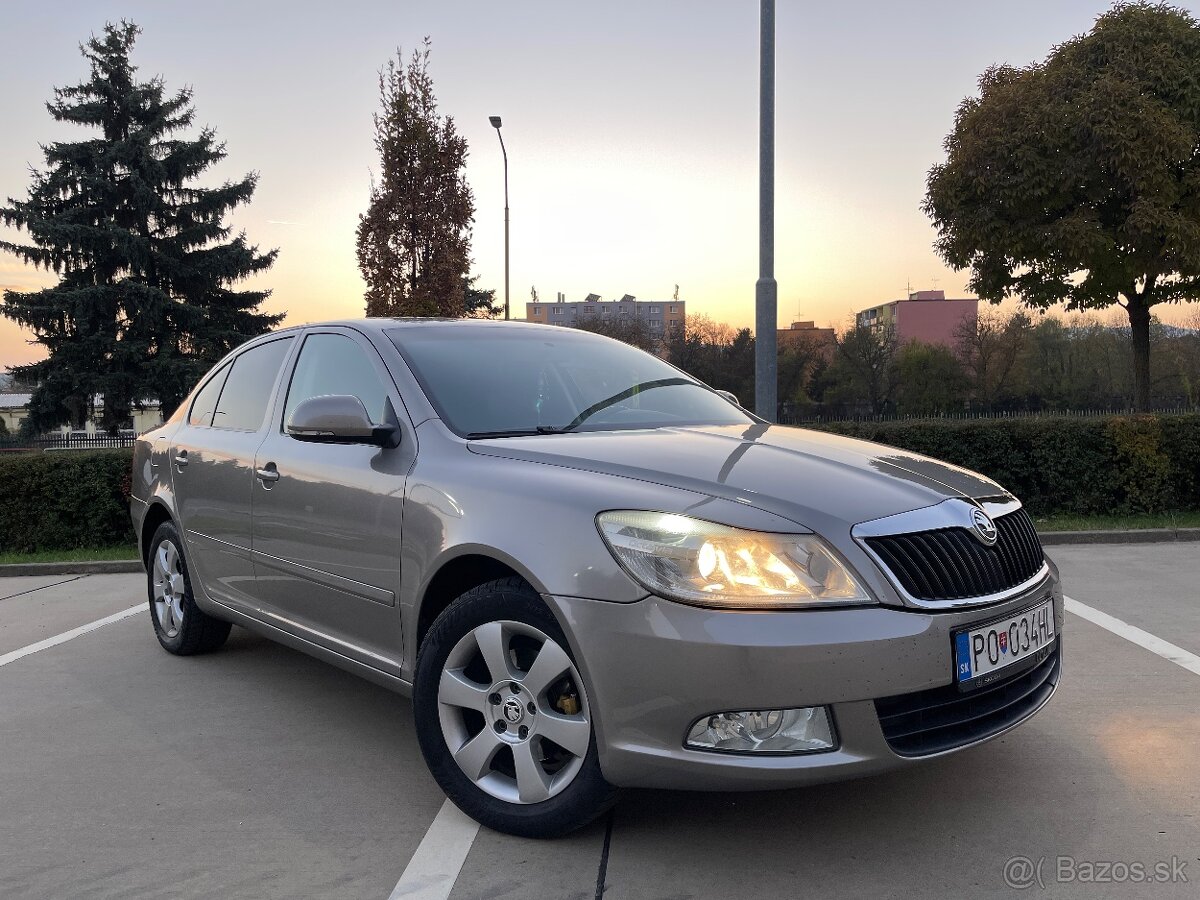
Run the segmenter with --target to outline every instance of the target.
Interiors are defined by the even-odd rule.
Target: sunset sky
[[[24,197],[41,142],[89,133],[54,126],[44,108],[53,86],[79,83],[88,73],[76,46],[111,19],[130,18],[144,28],[133,58],[143,76],[162,74],[169,89],[192,85],[199,122],[213,125],[230,152],[212,180],[261,172],[260,190],[234,220],[261,248],[280,248],[277,266],[254,283],[274,289],[268,309],[288,311],[288,323],[363,315],[363,288],[354,257],[354,231],[375,160],[370,117],[377,104],[376,71],[400,45],[408,52],[427,34],[433,39],[432,73],[442,112],[453,116],[471,146],[467,174],[477,205],[472,254],[482,287],[503,288],[502,156],[487,115],[503,115],[510,163],[513,317],[521,317],[532,286],[542,295],[667,298],[677,284],[690,309],[739,326],[752,324],[757,258],[757,145],[758,3],[750,0],[667,2],[336,2],[58,2],[6,0],[0,10],[0,197]],[[933,230],[919,208],[927,170],[937,161],[956,106],[990,63],[1028,64],[1071,35],[1087,30],[1108,4],[1097,0],[812,3],[778,0],[777,270],[781,324],[798,317],[842,326],[852,311],[903,295],[907,284],[963,295],[966,275],[946,270],[932,253]],[[0,287],[30,288],[51,283],[52,278],[0,253]],[[0,369],[38,354],[10,321],[0,319]]]

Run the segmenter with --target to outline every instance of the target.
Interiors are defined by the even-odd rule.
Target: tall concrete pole
[[[500,116],[489,116],[490,123],[496,129],[502,150],[504,171],[504,194],[505,198],[504,219],[504,316],[505,320],[510,320],[509,285],[509,211],[508,170],[507,155],[501,131],[502,125],[502,120]]]
[[[777,415],[777,283],[774,276],[774,179],[775,83],[775,0],[761,0],[760,21],[760,67],[759,276],[756,283],[756,310],[755,413],[768,421],[775,422]]]
[[[510,278],[509,271],[510,261],[509,248],[510,242],[509,229],[510,225],[508,179],[508,170],[507,155],[500,129],[497,127],[497,133],[500,138],[504,164],[504,189],[505,197],[504,220],[504,319],[510,320],[510,303],[509,290]]]

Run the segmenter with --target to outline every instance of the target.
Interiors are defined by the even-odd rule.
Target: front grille
[[[901,756],[921,756],[942,752],[987,738],[1017,723],[1032,713],[1048,699],[1059,679],[1061,642],[1059,637],[1047,658],[1032,668],[969,693],[960,692],[954,684],[909,694],[877,699],[875,705],[884,735],[890,747]]]
[[[1044,554],[1032,522],[1023,508],[994,519],[998,534],[997,541],[991,548],[983,544],[965,527],[950,527],[919,532],[866,538],[867,544],[911,597],[929,601],[948,601],[991,595],[1016,587],[1032,578],[1044,564]]]

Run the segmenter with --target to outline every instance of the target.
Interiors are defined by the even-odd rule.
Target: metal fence
[[[24,439],[17,436],[0,436],[0,453],[39,452],[51,452],[77,450],[126,448],[132,447],[138,436],[132,431],[127,431],[114,435],[103,433],[73,433],[46,435],[30,439]]]
[[[963,411],[930,415],[867,414],[853,415],[816,415],[804,412],[794,412],[784,408],[779,411],[778,420],[779,424],[800,426],[845,423],[870,423],[945,420],[986,420],[1064,417],[1096,417],[1134,414],[1132,408],[1103,408],[994,411]],[[31,439],[23,439],[13,435],[0,435],[0,454],[22,452],[48,452],[77,450],[131,448],[139,435],[132,431],[124,431],[116,435],[75,432],[63,434],[46,435]],[[1200,413],[1200,407],[1188,406],[1151,408],[1147,413],[1163,415]]]
[[[814,415],[806,412],[792,412],[785,409],[780,411],[779,423],[790,425],[813,425],[860,422],[865,423],[944,420],[983,420],[1070,417],[1098,417],[1136,414],[1132,408],[1087,408],[1083,409],[1058,409],[991,411],[964,411],[936,414],[883,414],[879,415],[863,414]],[[1200,407],[1189,406],[1151,408],[1146,414],[1166,415],[1200,413]]]

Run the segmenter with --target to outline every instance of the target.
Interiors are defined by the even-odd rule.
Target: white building
[[[0,396],[0,421],[4,422],[10,435],[17,433],[29,412],[30,393],[2,392]],[[163,420],[159,403],[155,401],[146,401],[142,410],[133,409],[129,420],[125,424],[124,430],[131,430],[139,434],[157,427]],[[102,433],[94,420],[88,420],[82,432],[89,434]],[[70,425],[63,425],[54,432],[66,434],[73,432]],[[103,398],[97,398],[95,405],[97,412],[103,409]]]

